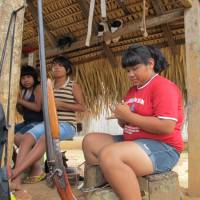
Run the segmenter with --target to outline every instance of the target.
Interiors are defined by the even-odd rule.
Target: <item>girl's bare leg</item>
[[[91,133],[87,135],[86,135],[83,140],[82,147],[86,162],[89,165],[94,165],[99,164],[98,157],[99,153],[102,149],[104,147],[110,144],[114,143],[113,137],[110,135],[103,133]]]
[[[142,176],[150,174],[153,172],[153,165],[150,159],[143,150],[140,146],[133,142],[121,142],[115,143],[115,142],[110,135],[95,133],[86,135],[83,141],[83,150],[86,161],[86,163],[92,165],[96,164],[100,164],[102,170],[106,179],[111,185],[115,192],[117,193],[121,200],[141,200],[140,190],[139,185],[137,180],[137,176]]]
[[[17,157],[16,166],[13,171],[12,177],[13,181],[17,188],[15,189],[20,189],[21,187],[21,183],[20,174],[26,169],[32,165],[41,158],[45,151],[45,136],[42,136],[33,148],[32,147],[35,142],[35,141],[32,135],[30,134],[26,134],[26,137],[25,135],[22,142],[20,145],[19,152]]]

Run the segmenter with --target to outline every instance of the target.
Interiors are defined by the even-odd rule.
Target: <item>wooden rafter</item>
[[[190,8],[192,5],[192,0],[180,0],[184,7],[186,8]]]
[[[49,28],[45,22],[44,20],[44,24],[45,32],[46,36],[52,47],[56,47],[56,44],[54,36],[52,35]],[[32,15],[35,21],[38,22],[37,10],[34,5],[32,0],[27,0],[28,8]]]
[[[171,29],[168,23],[164,24],[163,25],[162,23],[161,28],[167,41],[170,48],[173,54],[174,53],[175,55],[176,51],[176,43],[173,37],[173,35],[171,31]],[[162,1],[158,0],[151,0],[153,7],[157,15],[159,16],[163,14],[164,14],[163,5],[162,6]]]
[[[105,52],[101,51],[101,52],[94,56],[89,57],[81,59],[77,61],[73,61],[74,59],[74,57],[69,57],[69,59],[72,59],[72,63],[75,65],[77,65],[85,63],[98,59],[102,57],[103,59],[106,55],[105,56]],[[169,45],[165,42],[163,43],[155,44],[153,45],[159,48],[163,48],[168,46]],[[181,39],[176,41],[177,45],[181,45],[185,43],[185,39]],[[117,51],[113,54],[116,56],[123,55],[121,54],[125,51],[123,50],[125,49]],[[26,64],[28,62],[28,58],[27,57],[22,59],[22,64]],[[143,44],[143,42],[140,43]],[[118,64],[119,66],[119,63]]]
[[[116,0],[117,4],[121,7],[125,15],[130,15],[131,14],[125,5],[121,0]]]
[[[112,67],[117,67],[117,62],[115,57],[108,45],[107,45],[104,41],[102,46],[104,51],[104,52],[110,63]],[[84,17],[85,18],[87,19],[89,15],[89,11],[88,6],[86,3],[86,1],[78,0],[77,1],[79,4]],[[94,16],[93,23],[93,30],[95,30],[94,32],[98,31],[97,30],[97,21],[96,21]]]
[[[88,6],[86,2],[86,1],[81,0],[77,0],[78,3],[80,7],[83,17],[87,20],[88,20],[89,12]],[[93,27],[93,32],[96,32],[97,30],[97,24],[95,20],[93,20],[93,24],[92,27],[93,25],[92,29]]]
[[[109,61],[111,65],[113,68],[118,66],[118,64],[114,55],[111,50],[105,42],[103,43],[103,47],[105,55]]]
[[[184,11],[183,9],[179,9],[171,12],[167,14],[163,14],[163,15],[151,18],[146,20],[146,24],[147,28],[158,26],[162,24],[167,24],[165,23],[173,22],[178,20],[183,19],[183,15]],[[49,48],[51,47],[46,48],[46,56],[49,57],[64,53],[76,50],[76,49],[80,49],[85,47],[85,40],[81,40],[83,41],[79,41],[72,43],[71,47],[69,48],[57,49],[59,48]],[[139,30],[140,30],[141,25],[141,21],[140,21],[125,25],[120,29],[113,33],[108,34],[109,39],[110,38],[114,38],[123,35],[135,32]],[[102,37],[93,36],[91,39],[91,45],[93,45],[101,43],[104,41],[104,38]]]

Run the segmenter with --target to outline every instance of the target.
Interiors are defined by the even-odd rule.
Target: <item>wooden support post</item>
[[[200,114],[200,92],[199,94],[200,88],[200,19],[200,4],[199,0],[193,0],[191,9],[185,10],[185,31],[186,53],[186,67],[188,99],[188,125],[189,147],[189,171],[188,175],[189,175],[188,181],[189,191],[190,196],[200,197],[200,170],[199,172],[200,166],[200,130],[199,126]]]
[[[9,71],[10,47],[11,46],[10,37],[9,39],[5,60],[0,80],[0,100],[3,105],[5,112],[6,110],[7,102],[8,98],[10,98],[10,111],[11,109],[10,116],[10,124],[13,126],[9,129],[8,138],[8,161],[11,161],[14,134],[15,114],[15,110],[18,91],[19,86],[20,68],[21,59],[22,41],[23,24],[24,18],[24,8],[17,13],[15,33],[15,39],[13,57],[13,61],[11,79],[11,93],[10,97],[8,97],[8,81],[9,83],[8,77]],[[0,24],[0,55],[1,55],[6,35],[10,18],[12,11],[17,9],[24,5],[24,0],[4,0],[0,6],[1,19]]]

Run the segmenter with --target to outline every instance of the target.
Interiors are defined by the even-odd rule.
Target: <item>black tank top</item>
[[[25,123],[38,122],[42,122],[43,120],[43,115],[42,110],[39,112],[34,111],[27,108],[23,106],[22,108],[23,110],[23,116]],[[28,100],[26,101],[32,102],[36,101],[35,100],[34,90],[33,90]]]

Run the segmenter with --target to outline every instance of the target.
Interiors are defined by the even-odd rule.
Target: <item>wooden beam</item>
[[[84,63],[90,62],[94,60],[98,59],[102,57],[104,58],[106,56],[104,52],[102,50],[100,54],[99,52],[97,55],[85,58],[86,59],[81,59],[78,61],[73,61],[75,57],[69,57],[70,60],[72,60],[72,62],[74,65],[78,65]],[[167,46],[169,45],[166,42],[162,43],[155,44],[153,45],[159,48],[169,47]],[[114,53],[112,53],[116,56],[121,56],[124,51],[125,50],[122,50],[118,51]],[[181,45],[185,43],[185,39],[179,39],[181,40],[177,40],[177,45]],[[27,64],[28,60],[27,56],[26,58],[25,56],[22,60],[22,64]],[[146,43],[142,41],[143,42],[139,42],[139,43],[144,44]],[[120,63],[117,64],[120,65]],[[80,56],[75,56],[78,57]]]
[[[161,28],[166,39],[171,50],[174,55],[176,54],[176,44],[171,31],[170,27],[168,23],[164,24],[163,25],[162,23]],[[157,15],[159,16],[163,14],[164,14],[163,5],[163,3],[159,0],[151,0],[153,7]]]
[[[189,8],[192,7],[192,0],[180,0],[181,4],[182,3],[185,8]]]
[[[185,10],[185,28],[186,62],[186,74],[187,80],[186,84],[188,93],[188,99],[187,103],[188,109],[188,135],[189,153],[188,151],[189,159],[188,182],[189,195],[194,197],[200,197],[200,170],[199,172],[200,166],[200,133],[199,129],[200,113],[200,93],[199,95],[200,87],[200,39],[200,4],[199,0],[193,0],[192,7],[189,9]]]
[[[45,34],[52,47],[56,47],[56,42],[54,37],[51,33],[49,28],[45,22],[44,20],[44,24]],[[35,21],[38,23],[38,19],[37,10],[34,5],[32,0],[27,0],[28,8],[32,15]]]
[[[146,20],[146,24],[147,28],[148,28],[171,22],[182,19],[183,17],[183,13],[184,13],[183,9],[178,9],[180,10],[173,11],[167,14],[164,14],[160,16],[151,18]],[[62,49],[56,48],[46,48],[46,56],[48,57],[52,57],[56,55],[61,54],[79,49],[84,48],[85,48],[85,40],[81,40],[83,41],[79,41],[72,43],[71,47],[69,48],[66,47]],[[113,33],[107,33],[108,36],[106,37],[113,38],[123,35],[135,32],[139,30],[140,30],[141,25],[141,21],[136,22],[132,23],[131,23],[124,26],[120,29]],[[104,38],[102,37],[93,36],[91,39],[91,43],[90,41],[91,46],[94,45],[101,43],[104,41]]]
[[[89,5],[87,5],[86,1],[81,0],[77,0],[78,3],[80,7],[82,14],[84,18],[84,19],[88,20],[89,12]],[[95,17],[94,15],[92,27],[93,33],[96,33],[97,31],[97,23],[95,19]]]
[[[151,18],[146,20],[146,27],[148,28],[156,26],[163,24],[169,23],[180,19],[183,18],[183,9],[178,9],[180,10],[173,11],[167,14],[164,14],[160,16]],[[111,34],[110,37],[113,38],[126,34],[134,32],[140,30],[141,25],[141,21],[137,21],[139,22],[134,22],[130,24],[128,24],[117,31]]]
[[[125,5],[121,0],[116,0],[117,4],[121,7],[125,15],[130,15],[131,14]]]
[[[105,55],[109,61],[111,65],[113,68],[118,67],[118,64],[116,59],[114,55],[111,50],[105,42],[103,43],[103,47]]]

